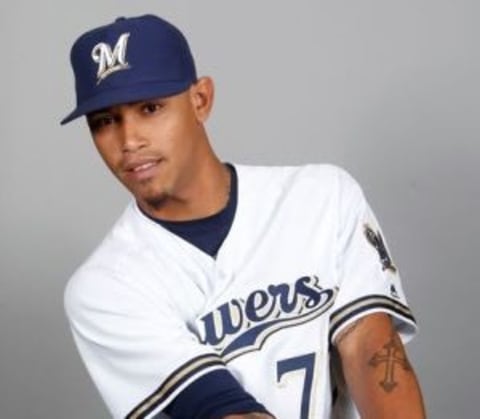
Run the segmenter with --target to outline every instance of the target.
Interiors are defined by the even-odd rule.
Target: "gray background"
[[[478,275],[479,223],[479,146],[480,6],[478,0],[381,0],[211,1],[56,1],[1,2],[0,9],[1,84],[0,243],[0,417],[12,419],[38,418],[59,419],[108,418],[107,414],[76,353],[63,313],[62,292],[68,277],[95,246],[121,211],[128,197],[107,172],[93,148],[83,121],[61,128],[57,123],[73,106],[73,83],[68,61],[69,46],[79,33],[121,15],[135,15],[150,11],[168,17],[184,30],[196,55],[200,73],[213,75],[217,88],[216,108],[208,125],[215,146],[225,160],[248,163],[281,164],[328,161],[345,167],[360,181],[384,229],[422,331],[409,346],[431,418],[478,418],[480,375],[478,324],[480,280]]]

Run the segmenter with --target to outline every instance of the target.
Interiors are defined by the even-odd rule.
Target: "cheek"
[[[186,149],[188,141],[188,130],[184,123],[180,119],[172,118],[157,125],[151,132],[151,138],[155,138],[155,142],[160,152],[164,154],[165,157],[171,160],[176,160],[181,159],[183,154],[188,151]]]
[[[119,153],[113,142],[108,137],[104,136],[100,136],[98,137],[94,137],[94,143],[97,150],[103,160],[112,172],[115,172],[116,168],[119,164]]]

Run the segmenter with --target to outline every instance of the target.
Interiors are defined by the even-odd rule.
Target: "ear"
[[[209,77],[202,77],[197,80],[197,82],[191,86],[190,91],[190,97],[194,112],[198,121],[199,122],[203,123],[207,120],[213,105],[214,97],[214,87],[213,80]]]

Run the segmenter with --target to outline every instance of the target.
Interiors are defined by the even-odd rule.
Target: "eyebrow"
[[[87,114],[87,118],[89,118],[106,113],[110,113],[117,107],[122,106],[126,106],[130,108],[139,105],[147,103],[155,102],[159,103],[157,102],[165,103],[168,98],[160,97],[155,97],[155,98],[139,100],[138,101],[123,103],[124,104],[115,105],[108,107],[102,108],[98,110],[92,111],[91,113]]]

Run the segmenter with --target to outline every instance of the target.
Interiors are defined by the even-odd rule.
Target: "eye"
[[[141,111],[145,114],[152,114],[159,111],[164,106],[163,103],[153,102],[144,102],[141,107]]]
[[[111,125],[115,123],[115,119],[113,115],[107,114],[95,114],[93,115],[88,117],[88,124],[91,130],[95,132],[107,126]]]

